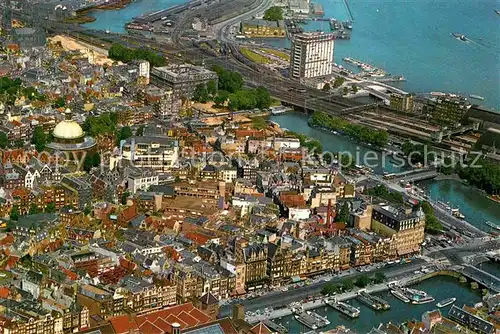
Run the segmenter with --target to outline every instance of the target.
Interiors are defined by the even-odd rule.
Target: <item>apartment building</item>
[[[332,33],[316,32],[303,32],[305,33],[295,34],[292,39],[290,63],[290,77],[294,79],[298,79],[319,77],[331,75],[333,70],[334,56],[334,41],[335,37]]]

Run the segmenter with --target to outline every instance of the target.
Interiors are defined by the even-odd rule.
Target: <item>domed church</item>
[[[89,151],[96,146],[96,141],[92,137],[86,136],[80,125],[75,121],[71,119],[71,112],[68,108],[65,113],[66,115],[66,119],[57,124],[52,133],[54,140],[50,143],[45,146],[54,151],[68,152]]]

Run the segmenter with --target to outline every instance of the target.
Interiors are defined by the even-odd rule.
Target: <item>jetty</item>
[[[360,291],[357,297],[358,300],[369,307],[375,310],[379,311],[383,310],[387,310],[390,308],[390,304],[386,301],[379,297],[370,295],[370,294],[365,291]]]
[[[266,319],[261,322],[272,331],[277,333],[280,334],[284,334],[288,333],[288,329],[286,328],[280,324],[278,324],[268,319]]]
[[[327,301],[326,303],[333,308],[338,311],[345,315],[346,315],[352,318],[358,318],[360,314],[360,310],[349,304],[343,302],[337,301]]]
[[[327,326],[327,325],[331,323],[325,318],[312,311],[296,311],[295,313],[295,317],[297,321],[301,323],[307,327],[313,329],[313,330]]]

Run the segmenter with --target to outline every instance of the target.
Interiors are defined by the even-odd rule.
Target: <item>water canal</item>
[[[381,323],[401,323],[405,321],[415,319],[421,321],[421,316],[424,312],[437,309],[436,304],[440,301],[450,297],[458,298],[455,304],[460,307],[465,304],[471,306],[481,301],[481,294],[480,290],[472,290],[468,284],[460,284],[456,278],[440,276],[425,281],[415,286],[418,289],[424,290],[435,298],[435,302],[421,305],[414,305],[404,303],[394,297],[388,292],[376,294],[390,303],[391,309],[387,311],[375,311],[354,299],[348,302],[352,305],[361,309],[361,316],[357,319],[352,319],[341,314],[326,305],[314,310],[322,316],[327,316],[331,324],[321,330],[331,329],[341,325],[356,331],[358,333],[367,333],[375,326]],[[303,333],[309,330],[291,316],[273,320],[281,324],[289,329],[289,333]],[[440,309],[445,316],[451,307],[451,305]]]
[[[450,206],[459,207],[460,211],[465,215],[467,221],[472,224],[483,230],[488,230],[484,223],[489,220],[493,222],[500,223],[500,204],[499,204],[488,199],[483,192],[473,187],[468,186],[456,180],[430,180],[421,183],[422,187],[425,189],[432,199],[450,203]],[[289,113],[270,117],[271,120],[277,123],[283,128],[302,133],[312,138],[318,139],[323,145],[323,150],[332,152],[347,151],[352,152],[353,156],[357,152],[361,152],[361,155],[368,151],[372,150],[370,147],[361,145],[343,136],[335,135],[326,131],[308,126],[307,122],[308,118],[307,114],[296,112]],[[395,172],[399,170],[390,159],[384,159],[386,165],[382,166],[381,152],[377,152],[380,164],[375,170],[376,173],[381,173],[382,171]]]

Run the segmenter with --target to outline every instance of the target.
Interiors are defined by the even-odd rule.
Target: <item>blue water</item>
[[[335,46],[335,61],[347,67],[341,58],[352,57],[378,66],[393,74],[403,74],[408,82],[399,84],[408,91],[420,93],[424,92],[439,91],[481,95],[486,99],[481,103],[500,111],[500,16],[493,11],[500,8],[498,0],[412,0],[408,1],[392,0],[348,0],[354,17],[353,36],[350,41],[338,40]],[[124,9],[112,11],[95,11],[90,14],[98,19],[86,26],[90,28],[120,32],[124,32],[124,24],[133,17],[143,13],[166,8],[183,2],[185,0],[137,0]],[[316,0],[324,6],[325,17],[333,17],[347,21],[348,15],[343,0]],[[306,30],[329,30],[328,22],[312,22],[306,25]],[[463,43],[452,36],[452,32],[462,33],[471,40]],[[289,46],[289,41],[273,41],[282,47]]]
[[[88,15],[96,18],[96,21],[86,24],[85,27],[100,30],[108,30],[117,33],[122,33],[126,32],[125,28],[125,24],[133,19],[133,17],[146,13],[168,8],[175,5],[181,4],[187,2],[184,0],[136,0],[124,8],[117,10],[99,10],[91,11]]]

